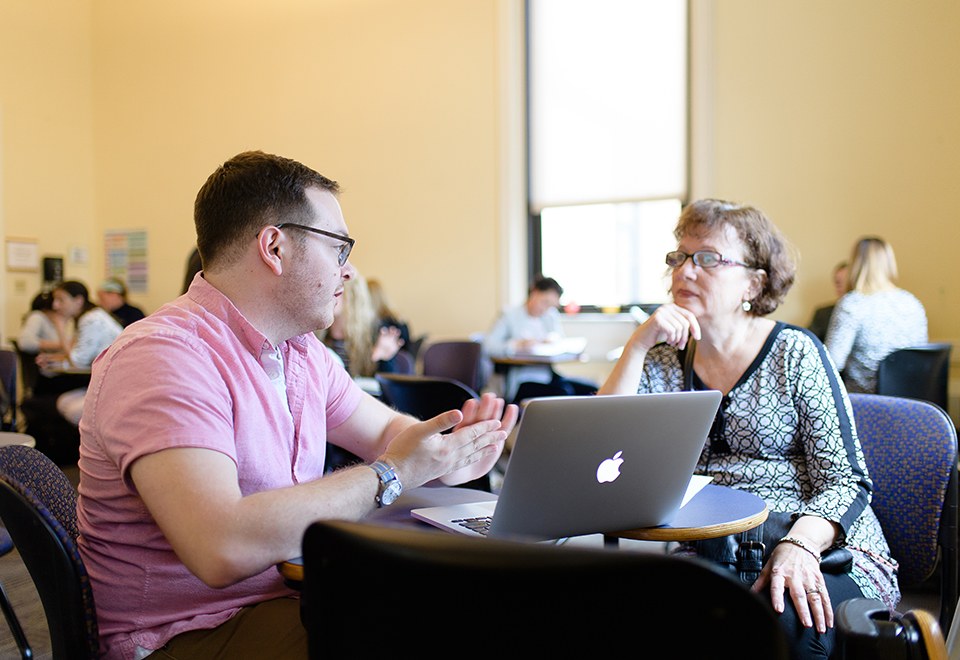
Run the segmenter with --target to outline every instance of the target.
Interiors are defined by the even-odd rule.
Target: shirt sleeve
[[[76,342],[70,353],[70,360],[74,365],[87,367],[91,365],[93,361],[120,333],[122,329],[118,323],[101,310],[95,309],[83,315],[78,322]]]
[[[837,368],[842,372],[845,367],[857,335],[858,322],[853,312],[854,300],[849,294],[841,299],[835,307],[831,317],[825,343],[827,349]]]
[[[39,343],[41,338],[43,321],[42,312],[32,312],[23,323],[17,338],[18,345],[20,350],[27,353],[39,353]]]
[[[805,452],[806,472],[809,482],[810,494],[801,513],[815,515],[840,524],[845,534],[869,503],[872,489],[853,420],[852,408],[839,376],[821,344],[808,337],[799,343],[792,359],[796,373],[787,379],[794,383],[794,399],[798,414],[800,444]]]

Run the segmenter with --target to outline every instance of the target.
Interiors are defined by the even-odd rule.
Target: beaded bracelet
[[[822,560],[820,554],[811,548],[808,544],[801,540],[790,536],[782,537],[778,542],[778,544],[784,542],[792,544],[804,550],[813,556],[819,564]]]

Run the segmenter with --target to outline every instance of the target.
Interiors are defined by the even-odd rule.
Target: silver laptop
[[[560,397],[533,399],[525,408],[498,501],[413,509],[413,517],[445,529],[463,534],[548,539],[669,524],[677,514],[722,397],[719,391],[694,391],[674,393],[610,396]]]

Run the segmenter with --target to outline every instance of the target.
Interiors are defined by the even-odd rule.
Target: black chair
[[[452,534],[339,522],[320,522],[309,527],[303,541],[304,578],[301,615],[308,634],[311,658],[348,657],[356,653],[358,640],[369,639],[372,630],[384,640],[415,639],[417,657],[446,658],[467,647],[492,648],[491,637],[513,657],[571,657],[626,652],[648,658],[699,658],[723,656],[772,659],[789,657],[783,633],[773,609],[724,570],[699,561],[647,553],[568,548],[462,537]],[[374,626],[356,613],[370,609],[382,611]]]
[[[941,630],[934,616],[922,610],[911,610],[902,615],[890,613],[882,603],[871,599],[855,598],[840,603],[835,612],[835,621],[837,645],[836,657],[842,660],[948,660],[947,650]]]
[[[10,340],[17,355],[20,366],[20,371],[23,388],[23,394],[22,398],[26,399],[32,396],[37,387],[40,376],[39,367],[36,362],[37,353],[23,352],[15,340]]]
[[[403,349],[410,354],[414,361],[418,358],[419,352],[427,337],[427,335],[422,335],[414,339],[413,339],[408,343],[404,345]]]
[[[411,375],[415,374],[415,359],[406,350],[400,349],[394,357],[393,364],[395,371],[392,373]]]
[[[890,354],[881,361],[878,371],[878,394],[882,395],[920,399],[931,402],[946,410],[948,406],[947,397],[951,344],[947,343],[935,343],[901,349]]]
[[[379,373],[375,376],[381,387],[381,400],[400,411],[422,420],[426,420],[447,411],[461,408],[466,401],[473,398],[479,398],[479,394],[457,381],[446,378]]]
[[[36,587],[46,615],[54,660],[84,660],[99,658],[99,636],[92,590],[86,570],[77,548],[76,492],[68,479],[58,467],[39,451],[22,445],[0,446],[0,514]]]
[[[513,402],[518,404],[532,398],[563,396],[567,396],[571,393],[562,387],[553,384],[525,381],[520,384]]]
[[[0,350],[0,386],[5,392],[8,403],[8,410],[0,412],[4,417],[0,423],[0,431],[16,431],[17,427],[17,370],[18,358],[15,352],[7,350]],[[7,412],[9,413],[9,418],[5,417]]]
[[[479,398],[479,394],[457,381],[445,378],[379,373],[375,376],[381,387],[381,400],[400,411],[422,420],[426,420],[450,410],[460,409],[467,400]],[[474,480],[461,484],[462,487],[491,492],[491,484],[489,475],[485,475]]]
[[[479,391],[482,387],[481,353],[482,347],[480,343],[468,341],[436,342],[424,349],[422,363],[424,376],[446,378],[458,381],[474,391]]]
[[[957,437],[953,423],[943,410],[925,401],[864,394],[851,394],[850,399],[864,456],[874,487],[871,505],[881,525],[893,556],[899,563],[898,577],[902,588],[920,585],[933,575],[939,558],[940,568],[941,610],[939,616],[940,627],[945,631],[949,630],[958,599],[958,538]]]

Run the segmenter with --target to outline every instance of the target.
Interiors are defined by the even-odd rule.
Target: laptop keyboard
[[[490,526],[492,520],[492,516],[484,516],[480,517],[475,517],[452,520],[451,522],[471,530],[485,536],[488,534]]]

